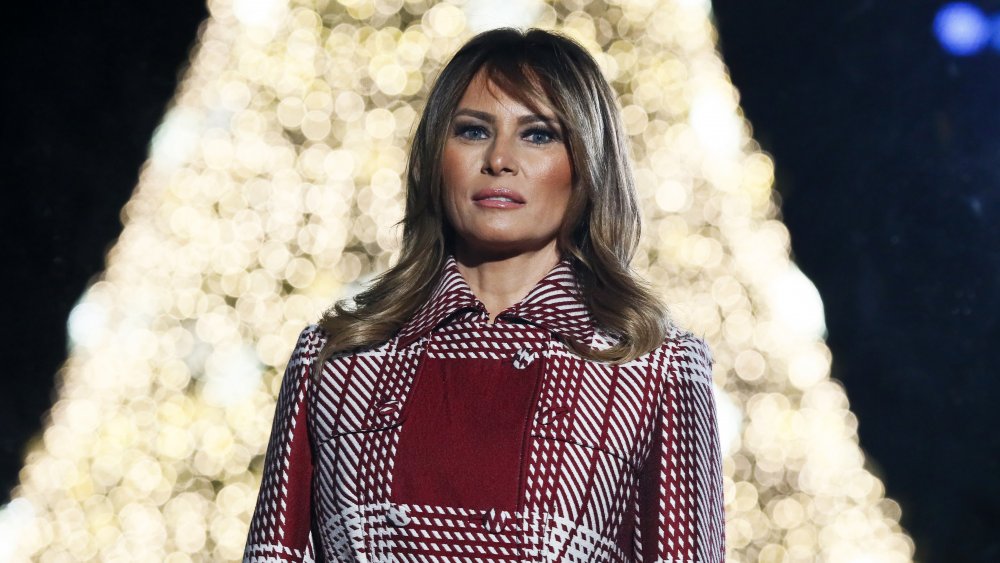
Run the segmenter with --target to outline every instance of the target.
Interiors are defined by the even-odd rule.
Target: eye
[[[485,127],[480,125],[466,124],[456,124],[454,134],[458,137],[468,140],[479,140],[489,138],[489,133]]]
[[[523,137],[528,141],[534,144],[547,144],[559,139],[554,130],[547,128],[537,127],[528,130],[524,132]]]

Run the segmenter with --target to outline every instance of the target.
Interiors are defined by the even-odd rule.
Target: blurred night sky
[[[1000,453],[998,391],[1000,329],[1000,53],[991,50],[965,59],[944,54],[930,27],[941,2],[714,0],[721,49],[755,138],[776,161],[776,181],[797,264],[817,285],[825,303],[834,375],[845,384],[867,458],[903,511],[903,525],[915,540],[920,561],[1000,561]],[[2,36],[4,65],[2,245],[7,322],[0,326],[6,392],[0,395],[0,502],[6,502],[29,440],[36,437],[53,396],[52,378],[66,357],[66,320],[71,307],[103,267],[104,254],[121,231],[119,213],[135,186],[151,135],[174,91],[206,11],[203,1],[152,2],[114,0],[86,3],[57,1],[9,6],[7,32]],[[979,2],[985,11],[1000,14],[1000,2]]]

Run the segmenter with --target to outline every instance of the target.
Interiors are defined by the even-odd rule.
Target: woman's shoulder
[[[306,325],[298,335],[294,349],[293,356],[309,362],[315,362],[322,355],[324,363],[348,361],[353,357],[360,355],[376,355],[385,354],[387,349],[392,347],[393,340],[386,341],[374,346],[332,351],[323,351],[331,337],[331,333],[320,321]]]
[[[711,361],[711,352],[706,340],[703,336],[699,336],[688,329],[670,321],[668,325],[665,337],[663,341],[662,346],[682,349],[688,351],[692,351],[707,356]]]
[[[328,339],[328,334],[322,326],[318,323],[310,323],[301,330],[298,336],[294,347],[293,356],[303,358],[312,358],[316,357]]]
[[[671,321],[668,325],[665,337],[656,352],[662,357],[669,370],[681,374],[685,374],[698,378],[707,378],[710,382],[713,359],[711,350],[704,337],[697,335],[691,331]]]

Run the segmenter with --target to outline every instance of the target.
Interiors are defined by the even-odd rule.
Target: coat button
[[[383,423],[390,422],[393,420],[399,411],[400,407],[400,401],[392,399],[385,400],[378,404],[375,410],[375,414],[378,420]]]
[[[390,524],[396,527],[403,527],[410,523],[410,517],[407,515],[405,507],[399,506],[392,506],[387,511],[386,517]]]
[[[512,522],[512,517],[510,513],[506,511],[498,511],[495,509],[490,509],[482,514],[482,523],[485,529],[492,533],[499,533],[503,532],[508,523]]]
[[[521,348],[515,354],[513,360],[513,366],[519,370],[527,368],[537,357],[538,353],[528,348]]]

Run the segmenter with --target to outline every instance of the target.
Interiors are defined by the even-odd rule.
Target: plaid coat
[[[608,345],[611,338],[599,330],[580,298],[571,266],[560,262],[522,301],[501,313],[493,324],[450,257],[431,298],[391,340],[373,349],[333,356],[314,374],[313,360],[328,336],[315,324],[303,329],[284,374],[244,561],[595,562],[722,562],[724,529],[720,455],[708,349],[702,340],[673,326],[662,345],[635,361],[616,365],[580,359],[563,341],[571,340],[599,347]]]

